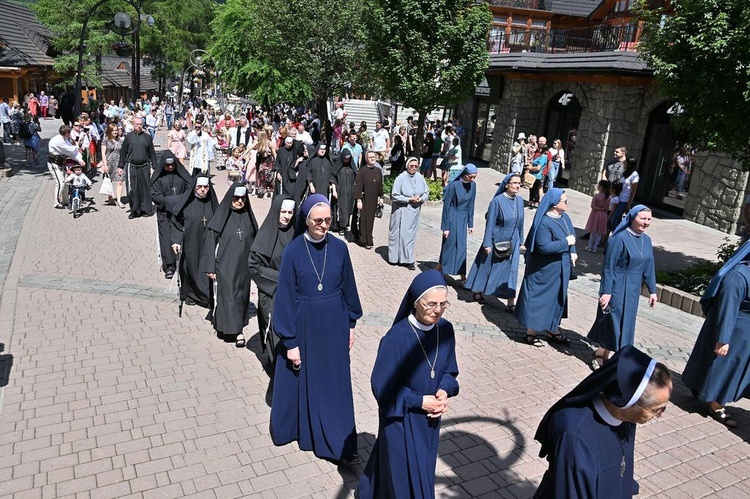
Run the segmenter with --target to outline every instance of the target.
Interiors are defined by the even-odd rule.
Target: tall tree
[[[747,147],[747,140],[750,135],[750,27],[750,4],[745,0],[674,0],[670,2],[673,12],[666,16],[661,10],[649,10],[646,2],[641,2],[639,13],[646,23],[639,47],[642,57],[653,70],[664,95],[675,98],[683,111],[673,116],[673,124],[686,133],[699,146],[708,150],[727,153],[742,161],[745,169],[750,169],[750,151]]]
[[[152,59],[158,76],[168,77],[179,72],[191,49],[206,46],[215,4],[212,0],[193,0],[186,2],[179,0],[142,0],[141,14],[152,15],[156,24],[152,27],[143,26],[140,32],[143,59],[147,63]],[[72,85],[76,78],[78,44],[84,17],[99,0],[82,0],[71,3],[66,0],[41,0],[32,7],[41,22],[53,33],[52,46],[60,54],[55,60],[55,69],[64,84]],[[112,53],[112,44],[122,36],[109,29],[115,13],[122,11],[134,18],[136,14],[132,6],[125,1],[113,0],[102,4],[92,15],[85,36],[84,67],[83,78],[98,85],[101,69],[95,63],[95,55]]]
[[[362,77],[363,16],[367,9],[368,0],[339,3],[322,0],[267,0],[263,2],[252,0],[229,0],[220,10],[213,24],[213,41],[209,50],[228,85],[243,93],[251,93],[255,99],[265,103],[317,101],[321,115],[327,112],[326,103],[328,96],[349,81],[358,82]]]
[[[420,146],[426,114],[440,105],[456,104],[466,99],[487,69],[489,62],[486,40],[490,27],[491,15],[487,7],[472,0],[438,0],[424,1],[402,0],[375,0],[376,5],[368,15],[368,57],[374,75],[387,97],[414,108],[420,114],[417,141]]]

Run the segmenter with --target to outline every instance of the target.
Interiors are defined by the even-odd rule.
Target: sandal
[[[474,301],[482,305],[486,303],[481,293],[475,293],[474,296]]]
[[[570,345],[571,341],[567,336],[561,333],[555,333],[547,332],[546,338],[549,343],[553,343],[565,346]]]
[[[505,308],[505,312],[512,314],[514,314],[515,309],[515,305],[507,305]]]
[[[527,334],[525,338],[525,342],[530,345],[538,348],[544,346],[543,342],[535,335],[533,335]]]
[[[723,424],[729,428],[737,428],[738,424],[730,415],[726,413],[726,408],[724,407],[718,410],[714,410],[709,407],[708,415],[713,419]]]
[[[245,346],[245,339],[243,334],[241,333],[239,334],[238,334],[235,341],[236,347],[241,348]]]

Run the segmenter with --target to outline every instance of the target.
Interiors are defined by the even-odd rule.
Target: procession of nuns
[[[360,465],[349,356],[363,311],[347,243],[329,233],[339,207],[332,207],[328,196],[312,192],[298,201],[292,193],[278,192],[263,223],[258,226],[245,185],[234,183],[220,202],[208,175],[189,176],[178,159],[170,155],[154,173],[151,190],[159,213],[159,233],[161,253],[172,251],[179,281],[180,313],[184,304],[203,307],[217,335],[244,348],[243,330],[253,313],[249,284],[255,281],[258,291],[257,314],[262,346],[274,360],[270,431],[275,446],[297,441],[299,448],[342,466]],[[567,213],[568,197],[564,190],[552,187],[543,197],[524,239],[524,207],[519,195],[521,176],[511,173],[502,180],[488,207],[481,246],[473,261],[467,261],[467,238],[473,231],[477,168],[470,164],[445,189],[441,227],[443,240],[437,269],[417,273],[406,291],[389,330],[382,336],[371,376],[371,388],[378,405],[378,436],[359,480],[359,498],[433,498],[441,419],[459,390],[454,328],[444,315],[449,306],[446,275],[455,275],[481,304],[488,295],[507,300],[505,308],[525,329],[525,343],[537,349],[545,342],[568,346],[572,340],[559,331],[560,321],[568,315],[567,288],[577,259],[575,229]],[[668,369],[634,347],[637,309],[643,284],[649,289],[649,306],[656,303],[653,248],[647,232],[651,222],[651,209],[641,204],[630,209],[608,238],[602,268],[596,319],[587,337],[598,346],[589,361],[593,373],[548,411],[535,435],[550,466],[535,497],[629,497],[638,492],[632,469],[635,426],[663,413],[672,387]],[[706,319],[682,378],[695,396],[706,403],[710,416],[730,428],[737,425],[724,406],[750,394],[750,243],[743,244],[713,278],[701,301]],[[419,189],[393,198],[417,208],[423,203]],[[411,224],[407,256],[396,260],[413,264],[412,246],[417,224]],[[522,256],[526,271],[517,286]],[[404,171],[414,176],[417,167]]]

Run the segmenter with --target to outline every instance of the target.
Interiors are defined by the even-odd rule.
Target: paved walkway
[[[246,330],[253,337],[245,350],[216,339],[199,309],[188,307],[178,319],[176,294],[157,269],[154,219],[128,220],[125,210],[105,205],[98,195],[95,210],[77,219],[51,207],[52,179],[24,169],[12,179],[0,181],[0,281],[3,286],[0,301],[0,497],[174,497],[351,498],[362,468],[340,469],[292,446],[274,447],[268,433],[270,392],[253,320]],[[588,346],[582,338],[593,321],[600,255],[581,252],[581,278],[570,284],[571,319],[563,321],[563,329],[575,339],[571,348],[534,348],[522,343],[522,329],[495,299],[483,306],[467,301],[471,294],[453,287],[446,317],[456,325],[461,391],[444,420],[437,475],[438,498],[531,497],[547,466],[532,435],[549,405],[587,375]],[[635,469],[643,497],[746,497],[750,486],[750,403],[743,401],[729,409],[742,426],[731,432],[706,417],[701,405],[691,399],[678,379],[672,402],[663,418],[639,428]],[[365,312],[351,358],[360,453],[366,460],[377,432],[377,410],[368,383],[377,347],[414,273],[385,263],[387,219],[376,221],[375,251],[349,245]],[[641,301],[636,344],[664,361],[677,373],[681,372],[702,320],[662,305],[650,310]],[[655,220],[650,232],[655,242],[659,268],[681,268],[696,258],[711,258],[724,235],[681,220]],[[422,268],[433,266],[439,249],[439,207],[425,208],[415,249]],[[477,251],[485,208],[502,175],[482,168],[477,206],[477,233],[470,238],[470,253]],[[576,227],[584,226],[590,198],[572,191],[570,209]],[[271,200],[252,201],[259,220],[265,215]],[[226,190],[222,174],[217,181]]]

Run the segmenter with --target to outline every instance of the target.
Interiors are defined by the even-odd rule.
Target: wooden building
[[[6,97],[10,100],[22,102],[24,95],[30,92],[38,93],[43,90],[51,93],[50,81],[54,78],[53,65],[53,54],[48,42],[51,35],[39,22],[34,14],[28,7],[0,0],[0,60],[0,99]]]
[[[493,14],[493,25],[486,44],[491,57],[486,77],[476,89],[473,97],[456,110],[467,131],[464,143],[465,157],[488,161],[493,168],[507,172],[511,147],[518,134],[546,136],[549,143],[558,138],[564,145],[568,165],[561,179],[561,184],[592,195],[601,170],[616,148],[624,146],[638,160],[640,181],[635,200],[682,215],[690,220],[731,233],[736,230],[742,202],[749,189],[747,172],[743,172],[740,164],[728,157],[698,152],[685,199],[677,199],[673,187],[673,160],[676,149],[684,142],[670,124],[670,116],[680,110],[674,100],[663,96],[655,86],[653,72],[638,56],[637,48],[642,26],[630,10],[635,0],[492,0],[487,2]],[[664,7],[664,0],[651,0],[652,7]]]

